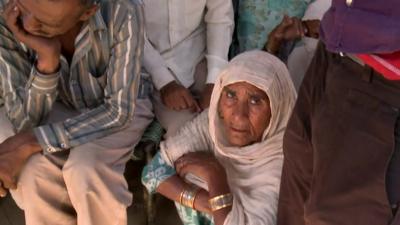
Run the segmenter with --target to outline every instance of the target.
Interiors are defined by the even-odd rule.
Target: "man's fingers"
[[[303,37],[304,35],[304,28],[302,25],[302,21],[297,18],[291,18],[293,19],[293,23],[290,28],[287,29],[285,33],[284,38],[286,40],[292,40]]]
[[[296,32],[296,37],[300,37],[304,36],[304,28],[302,24],[301,20],[300,20],[296,18],[295,17],[294,21]]]
[[[281,24],[278,27],[279,30],[282,31],[283,31],[289,27],[294,23],[294,20],[288,16],[286,15],[284,15],[284,19],[283,17]]]
[[[181,102],[179,98],[174,98],[173,96],[171,97],[167,97],[163,102],[168,108],[174,110],[178,111],[180,107],[181,103],[179,102]]]
[[[18,20],[19,20],[20,12],[20,10],[17,5],[14,4],[14,5],[10,11],[8,13],[6,17],[7,26],[8,26],[16,38],[20,41],[25,43],[26,44],[31,45],[31,47],[35,47],[31,42],[30,44],[29,38],[28,38],[30,34],[27,33]]]
[[[200,106],[199,102],[195,100],[195,103],[193,108],[192,109],[193,112],[201,112],[202,111],[202,107]]]
[[[271,33],[272,34],[277,38],[279,39],[283,38],[285,34],[287,29],[289,29],[292,25],[293,27],[293,19],[289,17],[286,15],[285,14],[281,22]]]
[[[16,37],[19,39],[21,38],[20,32],[21,32],[18,24],[19,10],[17,6],[15,4],[12,8],[7,11],[6,18],[7,25]]]
[[[8,174],[3,171],[0,170],[0,179],[2,182],[2,187],[8,189],[16,189],[16,183],[14,178]]]
[[[1,198],[6,197],[7,193],[7,190],[2,186],[2,182],[0,180],[0,196]]]
[[[185,92],[183,92],[179,98],[179,106],[178,110],[184,110],[188,108],[189,108],[189,104],[188,106],[185,95]]]
[[[320,21],[318,20],[305,20],[307,21],[302,21],[302,24],[305,31],[305,35],[310,37],[318,39],[319,37],[319,33]]]
[[[191,112],[194,113],[198,113],[202,111],[202,107],[200,106],[199,101],[198,103],[195,99],[194,102],[190,107],[189,106]]]
[[[9,183],[5,184],[5,188],[9,189],[14,190],[17,188],[16,180],[15,179],[11,179]]]
[[[185,100],[183,96],[178,94],[179,95],[173,95],[169,96],[166,98],[164,103],[167,107],[176,111],[179,111],[188,108],[186,104]]]
[[[183,97],[185,102],[186,108],[186,109],[190,108],[191,110],[195,112],[199,112],[200,109],[201,111],[200,107],[197,102],[193,97],[189,91],[185,92],[187,93],[184,93]]]

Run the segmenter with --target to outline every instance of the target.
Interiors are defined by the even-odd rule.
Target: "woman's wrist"
[[[223,194],[230,193],[230,190],[225,173],[217,175],[218,174],[214,173],[213,172],[214,176],[211,176],[208,182],[209,186],[209,198],[212,198]]]
[[[198,193],[194,201],[194,209],[205,213],[211,214],[213,212],[211,212],[208,200],[209,200],[209,194],[206,190],[202,189],[198,192]]]
[[[225,194],[219,195],[208,200],[209,205],[212,212],[216,212],[217,211],[225,208],[230,207],[233,205],[233,196],[231,193],[227,193]]]
[[[183,189],[183,190],[180,195],[179,200],[179,202],[180,204],[194,209],[195,203],[196,198],[198,194],[201,189],[199,187],[195,186],[191,186],[191,187]]]

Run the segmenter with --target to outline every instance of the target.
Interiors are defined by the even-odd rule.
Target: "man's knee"
[[[119,163],[116,159],[112,159],[113,157],[118,158],[122,157],[113,156],[111,150],[102,149],[98,147],[96,148],[97,145],[90,143],[83,147],[72,149],[69,157],[62,170],[64,180],[67,187],[70,191],[83,193],[88,192],[99,191],[110,186],[112,182],[122,178],[126,161]],[[116,153],[120,149],[114,149]]]
[[[69,158],[63,167],[62,171],[64,180],[67,186],[68,187],[72,187],[75,189],[82,189],[82,191],[88,188],[90,182],[96,183],[99,178],[100,169],[102,162],[96,162],[95,159],[82,156],[82,158],[77,157]]]
[[[117,165],[110,164],[108,161],[102,160],[102,156],[96,157],[97,154],[89,156],[91,154],[82,154],[81,158],[76,156],[69,158],[63,168],[63,177],[69,193],[71,201],[75,204],[81,205],[84,204],[95,204],[106,201],[110,204],[115,204],[115,207],[121,208],[122,207],[127,207],[131,202],[132,195],[128,190],[128,186],[123,174],[125,165],[125,163],[117,163]],[[100,155],[101,155],[101,149],[97,149]]]
[[[18,179],[17,189],[11,191],[12,196],[18,206],[22,209],[24,209],[24,201],[23,196],[27,194],[32,201],[33,195],[37,195],[39,190],[38,185],[41,179],[48,180],[40,176],[41,175],[45,176],[42,170],[41,172],[40,166],[42,165],[42,161],[44,157],[40,154],[36,154],[31,156],[23,168]]]

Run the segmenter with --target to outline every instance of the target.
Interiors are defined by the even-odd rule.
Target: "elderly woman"
[[[161,152],[143,172],[143,182],[150,191],[156,191],[177,202],[177,207],[184,224],[196,224],[237,225],[258,224],[262,225],[275,224],[279,188],[283,158],[282,151],[282,140],[284,131],[296,97],[295,90],[285,65],[277,58],[265,52],[259,51],[250,51],[235,57],[221,74],[214,87],[209,110],[202,113],[192,121],[185,124],[178,133],[161,144]],[[177,175],[173,175],[175,168]],[[196,212],[190,208],[200,211]]]

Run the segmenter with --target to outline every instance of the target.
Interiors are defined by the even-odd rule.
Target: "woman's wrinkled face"
[[[231,145],[241,147],[261,141],[263,134],[269,123],[271,117],[271,113],[269,99],[266,93],[258,88],[246,82],[239,82],[226,86],[222,91],[218,107],[220,117],[223,122],[223,126],[226,137]]]

